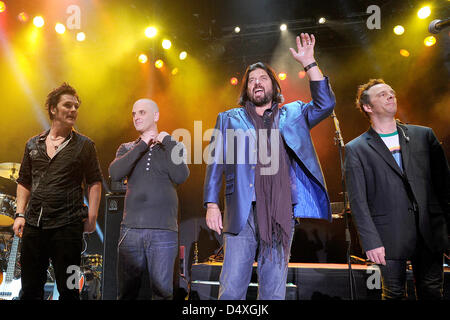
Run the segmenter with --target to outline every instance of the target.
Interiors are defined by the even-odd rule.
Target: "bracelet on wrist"
[[[25,218],[25,214],[21,213],[15,213],[14,219],[19,218],[17,217]]]
[[[314,62],[310,64],[305,67],[304,66],[304,70],[305,72],[312,68],[313,67],[318,65],[316,64],[318,63]]]

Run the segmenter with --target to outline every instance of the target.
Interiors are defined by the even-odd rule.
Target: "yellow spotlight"
[[[145,34],[148,38],[152,38],[156,36],[157,32],[157,29],[154,27],[147,27],[145,30]]]
[[[140,54],[138,58],[138,61],[143,64],[147,62],[148,60],[148,59],[147,55],[144,54]]]
[[[168,49],[170,49],[171,45],[172,45],[170,40],[164,39],[162,42],[162,47],[167,50]]]
[[[234,30],[235,33],[239,33],[241,30],[239,26],[236,26]]]
[[[58,34],[62,34],[64,33],[66,28],[65,27],[63,24],[59,23],[58,22],[55,26],[55,30]]]
[[[393,28],[393,32],[397,35],[401,35],[403,34],[405,30],[403,26],[399,25],[398,25]]]
[[[36,27],[40,28],[44,26],[45,22],[43,17],[41,16],[37,16],[33,19],[33,23]]]
[[[436,38],[433,36],[429,36],[425,38],[424,41],[425,46],[429,47],[433,46],[436,42]]]
[[[287,74],[283,72],[281,74],[280,72],[278,76],[281,81],[285,80],[287,78]]]
[[[410,55],[409,51],[408,51],[405,49],[401,49],[400,51],[400,55],[402,55],[404,57],[409,57]]]
[[[287,29],[287,25],[286,24],[282,24],[280,27],[281,32],[282,31],[286,31]]]
[[[420,19],[424,19],[430,16],[431,12],[431,10],[430,6],[425,6],[419,9],[417,14]]]
[[[0,1],[0,13],[4,12],[6,10],[6,6],[4,2],[2,1]]]
[[[320,19],[319,17],[318,23],[320,24],[324,24],[326,22],[326,18],[325,17],[321,17]]]
[[[172,75],[176,75],[178,72],[179,71],[178,68],[175,67],[171,72]]]
[[[155,63],[155,67],[159,69],[161,69],[163,67],[164,63],[161,59],[158,59]]]
[[[86,36],[84,32],[78,32],[76,36],[77,41],[80,41],[81,42],[85,40]]]
[[[185,60],[187,57],[187,53],[186,51],[182,51],[179,55],[179,59],[181,60]]]
[[[17,17],[20,22],[27,22],[29,18],[27,14],[24,12],[20,12],[22,13],[19,13]]]

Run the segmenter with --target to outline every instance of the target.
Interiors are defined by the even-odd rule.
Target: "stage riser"
[[[295,287],[288,287],[286,291],[286,300],[351,300],[350,296],[348,270],[345,265],[340,269],[327,269],[325,263],[323,267],[319,268],[289,267],[287,283]],[[208,300],[217,300],[219,286],[218,284],[221,267],[221,265],[199,264],[192,266],[192,270],[191,299]],[[358,270],[352,269],[355,287],[354,296],[356,300],[377,300],[381,299],[381,289],[369,289],[367,283],[373,284],[374,270]],[[246,300],[256,300],[257,294],[257,279],[256,268],[254,266],[251,281],[251,286],[248,287]],[[412,271],[407,271],[407,290],[409,299],[415,299],[413,279]],[[445,272],[444,291],[444,299],[450,300],[450,272]],[[214,283],[205,283],[203,282],[216,282]]]

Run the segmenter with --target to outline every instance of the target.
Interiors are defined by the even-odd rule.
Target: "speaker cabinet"
[[[102,289],[102,300],[116,300],[117,296],[117,248],[120,230],[120,225],[122,220],[124,208],[124,202],[125,194],[106,194],[105,198],[104,239],[103,264]]]

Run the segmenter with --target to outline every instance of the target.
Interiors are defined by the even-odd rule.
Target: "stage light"
[[[64,25],[60,23],[57,23],[55,26],[55,30],[58,34],[62,34],[64,33],[66,29]]]
[[[279,73],[278,78],[282,81],[286,79],[287,78],[287,74],[283,72],[281,73]]]
[[[306,72],[303,70],[299,72],[298,75],[299,78],[302,79],[306,76]]]
[[[436,38],[433,36],[429,36],[425,38],[424,41],[425,46],[429,47],[433,46],[436,42]]]
[[[403,26],[399,25],[398,25],[393,28],[393,32],[397,35],[401,35],[403,34],[405,30]]]
[[[21,22],[27,22],[29,18],[27,14],[24,12],[22,12],[18,14],[17,19]]]
[[[232,77],[230,80],[231,85],[236,86],[238,83],[238,79],[236,77]]]
[[[4,12],[6,10],[6,6],[4,2],[2,1],[0,1],[0,13]]]
[[[78,32],[76,36],[77,41],[80,41],[81,42],[85,40],[86,36],[84,32]]]
[[[409,51],[408,51],[405,49],[401,49],[400,51],[400,55],[402,55],[404,57],[409,57],[410,55]]]
[[[33,23],[36,27],[40,28],[44,26],[45,22],[43,17],[41,16],[37,16],[33,19]]]
[[[159,69],[161,69],[163,67],[164,63],[161,59],[158,59],[155,63],[155,67]]]
[[[431,8],[429,6],[425,6],[419,9],[417,14],[420,19],[424,19],[430,16],[431,12]]]
[[[320,17],[318,21],[319,24],[324,24],[326,22],[326,18],[324,17]]]
[[[239,26],[236,26],[234,30],[235,33],[239,33],[241,31]]]
[[[145,29],[145,33],[146,37],[151,38],[155,37],[157,33],[157,29],[154,27],[148,27]]]
[[[172,45],[170,40],[164,39],[162,42],[162,47],[167,50],[168,49],[170,49],[171,45]]]
[[[171,72],[172,75],[174,75],[178,74],[179,71],[178,68],[175,67]]]
[[[179,59],[181,60],[185,60],[187,57],[187,53],[186,51],[182,51],[179,55]]]
[[[282,24],[281,26],[280,24],[280,30],[282,31],[286,31],[287,29],[287,25],[286,24]]]
[[[143,64],[147,62],[148,60],[148,58],[146,54],[140,54],[138,58],[138,61]]]

